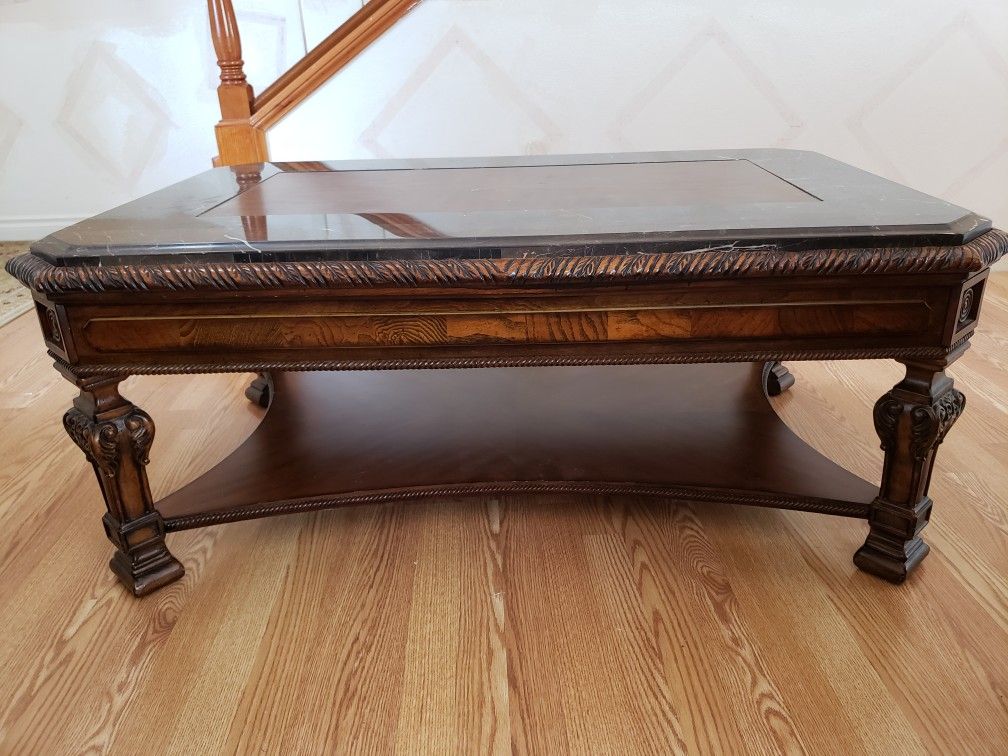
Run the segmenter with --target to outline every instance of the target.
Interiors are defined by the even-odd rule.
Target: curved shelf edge
[[[649,496],[675,500],[763,506],[865,518],[878,488],[830,461],[795,435],[779,417],[765,395],[766,368],[762,362],[718,364],[334,373],[274,373],[270,407],[261,423],[233,453],[204,474],[156,503],[169,531],[260,517],[336,507],[449,497],[558,494]]]
[[[476,497],[483,496],[562,494],[646,496],[683,501],[699,501],[789,509],[858,518],[868,517],[869,504],[771,493],[712,488],[650,486],[632,483],[557,481],[507,481],[376,491],[305,498],[259,504],[232,510],[209,512],[165,519],[166,530],[174,531],[276,515],[313,511],[342,506],[392,503],[434,498]]]

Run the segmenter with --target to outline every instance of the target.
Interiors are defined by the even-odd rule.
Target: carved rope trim
[[[290,361],[239,361],[227,363],[193,364],[142,364],[72,365],[53,353],[48,353],[61,368],[75,375],[150,375],[228,373],[283,371],[293,372],[450,369],[473,369],[484,368],[667,364],[678,364],[847,359],[943,359],[950,351],[941,347],[896,347],[892,348],[838,350],[809,350],[654,354],[605,356],[460,357],[456,358]]]
[[[49,295],[73,292],[389,288],[467,286],[549,285],[563,283],[603,283],[615,281],[677,281],[801,275],[898,274],[942,272],[966,272],[982,270],[1008,252],[1008,233],[993,229],[963,246],[947,246],[782,250],[770,245],[745,246],[725,245],[688,251],[602,255],[547,255],[527,258],[373,261],[326,261],[246,263],[224,262],[146,263],[107,265],[55,266],[32,254],[18,256],[7,262],[7,271],[32,290]]]
[[[400,502],[437,497],[525,494],[564,494],[653,496],[687,501],[714,502],[789,509],[860,518],[868,518],[870,504],[779,494],[698,488],[683,486],[660,486],[626,483],[545,481],[525,482],[509,482],[461,484],[429,488],[363,493],[350,493],[290,500],[218,512],[212,512],[164,518],[166,530],[172,531],[261,517],[343,506]]]

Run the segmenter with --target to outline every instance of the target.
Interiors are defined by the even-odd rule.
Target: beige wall
[[[270,134],[274,159],[569,152],[779,145],[818,150],[974,209],[1008,226],[1008,4],[1000,0],[786,1],[757,3],[734,0],[428,0]],[[0,65],[26,73],[0,83],[0,237],[43,233],[47,224],[96,212],[205,168],[213,151],[214,71],[202,1],[81,0],[69,11],[53,0],[0,1]],[[260,87],[357,7],[359,0],[237,0],[251,81]]]
[[[219,116],[215,91],[218,74],[211,46],[205,0],[0,0],[0,191],[0,239],[35,238],[78,219],[109,208],[208,168],[216,151],[212,127]],[[299,0],[235,0],[245,41],[250,80],[261,88],[306,52]],[[313,0],[303,0],[306,19],[318,16]],[[348,15],[361,3],[342,3]],[[339,3],[324,4],[334,14]]]

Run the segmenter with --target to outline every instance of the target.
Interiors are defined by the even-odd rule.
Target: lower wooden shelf
[[[840,467],[801,441],[778,417],[764,395],[760,364],[725,364],[569,367],[367,372],[284,373],[274,375],[274,397],[264,420],[244,443],[216,467],[156,504],[170,530],[326,507],[441,496],[558,493],[651,495],[684,500],[718,501],[809,510],[864,518],[878,488]]]

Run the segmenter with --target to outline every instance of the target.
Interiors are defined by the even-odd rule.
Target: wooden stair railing
[[[213,163],[226,166],[265,162],[269,159],[266,130],[274,125],[351,61],[422,0],[371,0],[256,97],[246,78],[243,67],[241,42],[232,0],[208,0],[211,36],[221,72],[218,90],[221,118],[215,129],[219,153]]]
[[[214,160],[214,165],[237,165],[249,163],[264,162],[269,158],[265,132],[253,128],[249,122],[254,108],[254,93],[247,81],[243,68],[241,41],[233,6],[231,0],[208,0],[208,7],[211,35],[220,71],[220,84],[217,89],[221,113],[221,121],[216,125],[215,130],[219,153]]]

